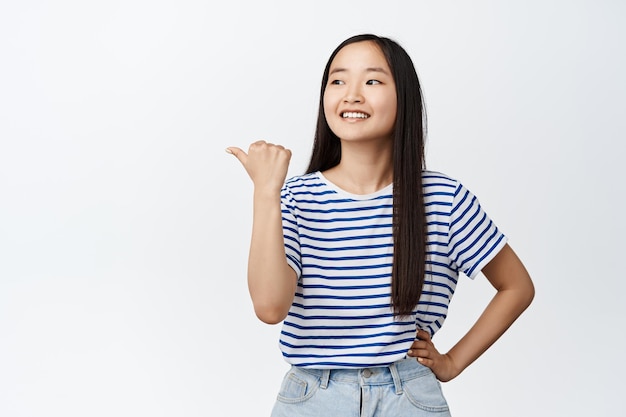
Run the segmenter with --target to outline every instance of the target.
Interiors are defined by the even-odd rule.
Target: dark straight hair
[[[324,115],[323,98],[328,81],[331,63],[341,49],[350,44],[367,41],[375,43],[383,53],[391,70],[396,85],[397,111],[394,130],[393,159],[393,231],[394,251],[392,275],[391,298],[394,313],[398,316],[407,316],[415,311],[421,295],[425,274],[426,252],[426,225],[423,195],[422,171],[425,167],[424,146],[426,131],[426,115],[420,84],[413,62],[405,50],[396,42],[391,39],[370,34],[362,34],[350,38],[341,43],[332,53],[326,65],[322,79],[317,123],[311,159],[306,172],[325,171],[339,164],[341,157],[341,144],[339,138],[331,130]]]

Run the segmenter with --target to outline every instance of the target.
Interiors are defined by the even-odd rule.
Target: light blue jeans
[[[414,358],[407,358],[386,367],[377,367],[358,369],[346,369],[328,370],[299,368],[292,366],[285,376],[272,412],[272,417],[414,417],[450,417],[449,409],[441,389],[441,385],[430,369],[422,365]]]

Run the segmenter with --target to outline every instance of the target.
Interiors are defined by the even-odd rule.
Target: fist
[[[291,155],[291,151],[282,146],[262,141],[257,141],[250,145],[247,153],[241,149],[236,147],[230,147],[225,150],[234,155],[240,162],[245,169],[255,186],[275,190],[280,190],[285,181]]]

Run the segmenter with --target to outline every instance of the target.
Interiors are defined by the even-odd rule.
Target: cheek
[[[325,117],[326,117],[327,123],[332,126],[333,121],[333,117],[335,114],[335,108],[333,102],[334,104],[333,98],[326,94],[324,94],[323,101],[323,109]]]
[[[385,119],[389,125],[389,123],[395,124],[395,122],[397,114],[397,104],[395,100],[393,101],[388,101],[384,103],[383,107],[385,110]]]
[[[394,124],[397,117],[397,107],[395,101],[393,104],[390,108],[392,109],[390,112],[390,116],[394,122]]]
[[[333,111],[333,100],[334,102],[332,95],[327,92],[325,92],[323,96],[323,101],[324,113],[327,114]]]
[[[389,112],[388,116],[392,121],[393,119],[394,126],[397,115],[397,101],[396,97],[393,97],[393,99],[389,100],[388,105]]]

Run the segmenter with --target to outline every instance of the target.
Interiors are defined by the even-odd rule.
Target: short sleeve
[[[472,279],[476,277],[483,267],[493,259],[506,243],[507,239],[483,210],[477,198],[469,190],[459,183],[455,191],[451,210],[448,246],[448,254],[459,270]]]
[[[281,209],[284,244],[287,262],[291,268],[295,271],[299,280],[302,272],[301,253],[300,241],[299,237],[295,203],[292,196],[287,187],[284,187],[281,191]]]

